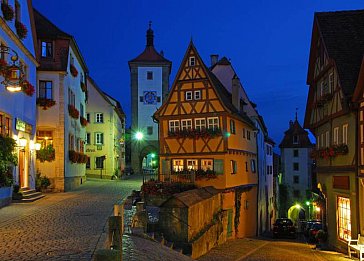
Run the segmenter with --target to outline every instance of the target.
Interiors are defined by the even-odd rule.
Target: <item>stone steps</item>
[[[21,188],[20,191],[21,192],[23,196],[22,199],[20,199],[12,200],[13,203],[26,203],[33,202],[44,197],[45,195],[44,196],[41,192],[37,192],[36,190],[28,188]]]

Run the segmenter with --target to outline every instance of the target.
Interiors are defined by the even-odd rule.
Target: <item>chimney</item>
[[[241,107],[240,106],[240,81],[236,74],[235,74],[232,80],[232,103],[236,109],[240,112]]]
[[[210,55],[211,61],[211,67],[215,65],[218,61],[218,59],[219,55],[215,54],[211,54],[213,55]]]

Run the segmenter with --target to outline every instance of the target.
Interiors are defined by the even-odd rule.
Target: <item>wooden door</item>
[[[24,165],[25,156],[25,152],[26,151],[22,150],[20,151],[19,152],[19,159],[18,163],[19,175],[19,184],[21,188],[25,186],[24,181],[24,176],[25,170],[24,172],[25,163]]]

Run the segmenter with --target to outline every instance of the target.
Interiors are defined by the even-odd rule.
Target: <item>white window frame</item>
[[[192,128],[192,119],[185,119],[181,120],[181,130],[191,130]]]
[[[195,121],[195,129],[198,130],[206,129],[206,118],[196,118]]]
[[[186,164],[187,170],[197,170],[198,168],[198,160],[196,159],[186,159]]]
[[[351,239],[351,234],[352,230],[351,225],[351,208],[350,204],[351,204],[350,198],[342,197],[337,197],[337,226],[339,239],[347,241]]]
[[[172,132],[179,131],[180,129],[180,121],[178,120],[169,120],[169,131]]]
[[[104,118],[103,115],[104,117],[103,113],[95,113],[95,123],[104,123]]]
[[[206,171],[209,170],[213,170],[213,159],[201,159],[201,169]]]
[[[194,100],[201,100],[201,90],[197,90],[195,91],[194,92]]]
[[[237,161],[233,160],[230,160],[230,173],[232,174],[236,174],[237,172]]]
[[[335,127],[333,130],[333,143],[334,145],[338,145],[339,143],[339,127]]]
[[[186,91],[185,94],[185,99],[186,101],[190,101],[193,100],[193,95],[192,91]]]
[[[344,124],[343,126],[342,141],[343,144],[348,144],[348,135],[347,137],[348,131],[348,124]]]
[[[89,132],[86,133],[85,141],[85,145],[91,144],[91,133]]]
[[[95,132],[95,145],[103,145],[104,143],[104,133],[99,132]],[[102,139],[101,141],[99,140]]]
[[[189,66],[191,66],[191,67],[196,65],[196,60],[195,56],[191,56],[190,58],[189,56]]]
[[[210,129],[214,130],[219,129],[219,118],[217,117],[208,117],[207,120],[207,128]]]
[[[184,160],[182,159],[173,159],[172,162],[172,167],[173,171],[177,172],[179,171],[183,171],[184,169]]]
[[[326,131],[325,136],[325,141],[326,147],[330,147],[330,136],[329,131]]]

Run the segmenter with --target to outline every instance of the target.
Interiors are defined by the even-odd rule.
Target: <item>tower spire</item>
[[[152,21],[149,21],[149,30],[148,28],[146,36],[147,40],[147,46],[154,46],[154,33],[151,27],[152,25]]]
[[[295,117],[295,121],[298,121],[298,108],[296,108]]]

